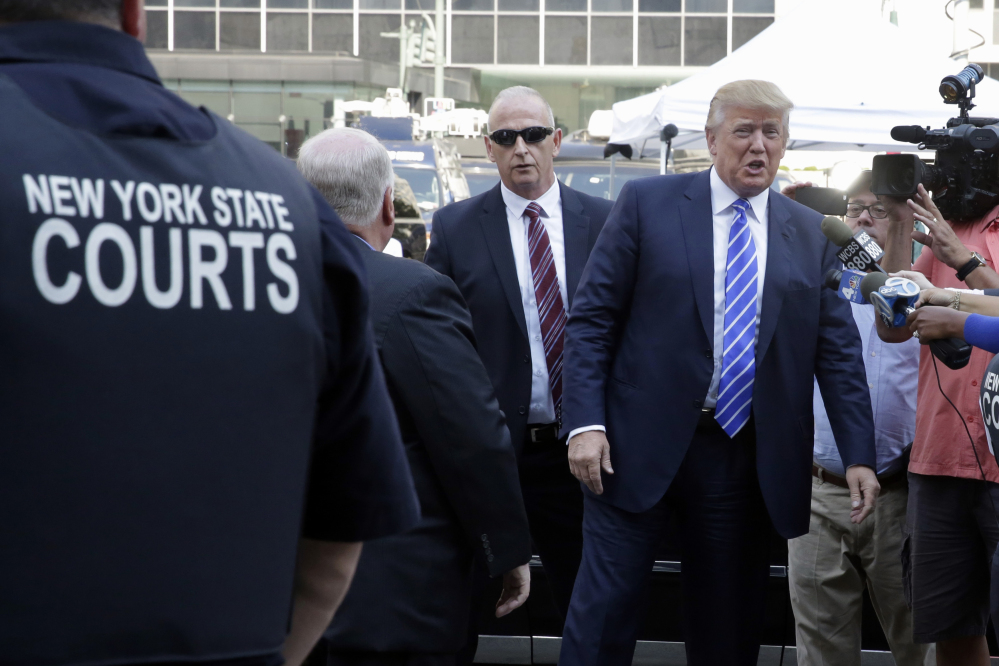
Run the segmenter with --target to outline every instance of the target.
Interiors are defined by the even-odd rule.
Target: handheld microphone
[[[848,270],[840,271],[836,269],[831,269],[825,274],[824,281],[825,286],[837,292],[838,296],[843,299],[853,303],[864,304],[866,302],[860,289],[860,285],[863,278],[866,274],[860,271],[852,270]]]
[[[887,275],[877,263],[885,253],[865,231],[861,230],[855,233],[841,220],[832,216],[826,216],[821,223],[821,230],[828,240],[842,249],[835,255],[842,261],[847,269],[866,272],[871,270]]]
[[[919,295],[919,286],[910,280],[898,277],[889,278],[881,273],[870,273],[861,280],[860,289],[863,295],[875,308],[882,321],[889,327],[897,327],[904,326],[908,315],[915,311],[914,305]],[[972,348],[968,343],[959,338],[930,340],[929,345],[932,354],[951,369],[956,370],[965,367],[970,359]]]

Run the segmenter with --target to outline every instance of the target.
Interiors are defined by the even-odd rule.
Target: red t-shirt
[[[967,424],[987,479],[999,483],[999,467],[989,450],[978,401],[981,381],[994,354],[974,348],[968,365],[960,370],[951,370],[937,360],[936,364],[942,389],[960,411],[960,417],[941,394],[934,369],[933,358],[928,346],[921,345],[915,439],[912,447],[909,471],[919,474],[981,479],[981,473],[961,420]],[[979,252],[985,259],[989,267],[995,269],[994,257],[999,258],[999,224],[993,224],[999,215],[997,206],[978,222],[953,228],[956,234],[970,251]],[[957,279],[955,270],[937,260],[929,248],[924,248],[912,268],[922,273],[938,288],[967,288],[966,284]]]

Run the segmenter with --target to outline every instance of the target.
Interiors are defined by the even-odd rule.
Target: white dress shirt
[[[912,339],[900,344],[885,343],[878,337],[874,305],[851,303],[853,316],[860,333],[874,419],[877,474],[889,475],[904,469],[906,462],[903,454],[914,438],[916,423],[916,409],[920,346],[918,340]],[[845,476],[845,471],[818,385],[816,381],[813,398],[813,408],[815,424],[814,463],[839,476]]]
[[[514,193],[501,183],[501,193],[505,204],[511,240],[529,339],[532,363],[532,386],[528,417],[528,424],[547,424],[555,421],[554,405],[552,396],[532,273],[528,243],[528,221],[523,212],[531,201]],[[568,313],[565,280],[565,255],[561,197],[558,179],[550,189],[535,201],[543,210],[541,220],[545,227],[553,255],[563,306]]]
[[[712,214],[714,292],[713,315],[714,333],[712,342],[714,369],[703,408],[710,409],[716,405],[722,367],[724,343],[725,286],[728,247],[730,232],[735,219],[735,210],[731,205],[741,197],[725,184],[712,166],[710,173],[711,206]],[[749,199],[750,207],[746,212],[750,230],[756,249],[758,269],[757,311],[754,349],[759,331],[767,254],[769,187],[759,194]],[[569,439],[582,432],[593,430],[606,431],[605,425],[594,425],[577,428],[570,432]]]

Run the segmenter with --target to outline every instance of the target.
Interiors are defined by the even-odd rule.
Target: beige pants
[[[849,491],[813,477],[809,534],[789,541],[789,572],[791,601],[795,618],[798,664],[810,666],[860,666],[862,595],[865,585],[898,666],[935,666],[935,646],[912,643],[912,616],[904,600],[900,554],[908,493],[906,485],[894,485],[879,495],[874,513],[858,526],[850,522],[851,501]]]

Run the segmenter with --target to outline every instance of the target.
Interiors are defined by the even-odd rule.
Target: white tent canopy
[[[763,79],[775,82],[796,105],[790,120],[790,149],[894,151],[915,147],[893,141],[889,132],[894,125],[943,126],[948,118],[958,115],[957,105],[944,105],[937,90],[942,77],[958,72],[962,66],[947,58],[927,54],[919,39],[886,21],[873,7],[860,0],[839,0],[835,2],[804,2],[729,56],[697,74],[670,87],[613,105],[614,123],[610,143],[631,144],[637,153],[643,147],[656,145],[661,127],[672,122],[681,132],[673,142],[674,148],[706,149],[703,130],[711,98],[722,85],[739,79]],[[999,82],[987,77],[978,87],[972,115],[999,116]]]

